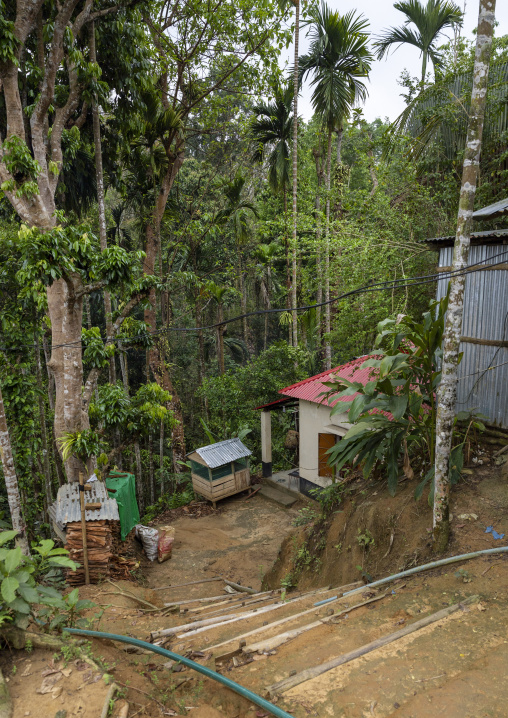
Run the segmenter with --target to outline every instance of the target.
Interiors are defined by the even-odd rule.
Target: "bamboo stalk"
[[[399,639],[447,617],[466,605],[476,602],[479,598],[476,594],[467,598],[461,603],[455,604],[430,615],[391,634],[382,637],[320,665],[312,667],[268,687],[267,692],[271,697],[283,693],[300,684],[306,682],[331,670]]]
[[[80,501],[81,523],[83,547],[83,560],[85,576],[85,585],[90,585],[90,580],[88,558],[87,536],[85,512],[84,487],[83,473],[79,471],[79,491]]]
[[[203,580],[194,581],[186,583],[174,585],[168,585],[166,586],[153,588],[152,590],[156,591],[177,588],[184,587],[192,585],[196,585],[208,582],[212,582],[222,580],[222,576],[215,576],[217,577],[202,579]]]
[[[228,639],[211,647],[207,646],[205,650],[209,652],[221,647],[244,639],[250,636],[261,632],[265,632],[280,625],[317,611],[317,607],[313,606],[312,607],[302,612],[288,616],[266,625],[254,629],[246,633]],[[328,602],[328,604],[340,600],[343,596],[344,592],[352,586],[356,586],[359,584],[355,583],[353,584],[349,584],[332,590],[334,590],[342,594],[341,595]],[[312,592],[312,594],[319,593],[325,592],[330,589],[323,589]],[[305,594],[293,602],[307,597],[311,594]]]
[[[340,611],[332,615],[283,633],[262,641],[242,648],[243,653],[261,653],[265,651],[271,650],[290,641],[303,633],[331,622],[335,619],[365,605],[375,602],[382,599],[389,594],[385,593]]]

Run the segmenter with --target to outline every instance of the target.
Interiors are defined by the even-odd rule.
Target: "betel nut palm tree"
[[[243,317],[243,332],[245,344],[249,347],[249,333],[247,319],[247,300],[245,282],[245,273],[242,266],[242,254],[241,249],[251,235],[251,228],[249,222],[250,216],[258,217],[257,210],[253,203],[244,198],[245,178],[238,173],[231,181],[223,183],[223,191],[227,205],[216,213],[214,221],[217,225],[229,225],[233,233],[237,247],[237,265],[238,279],[241,296],[241,309]]]
[[[261,162],[266,159],[268,167],[268,181],[271,189],[276,193],[282,193],[285,213],[287,209],[287,191],[290,179],[290,143],[293,131],[293,116],[292,112],[293,94],[293,88],[289,86],[285,88],[279,86],[274,88],[272,100],[259,103],[252,108],[253,118],[250,128],[250,136],[256,146],[253,155],[255,161]]]
[[[268,166],[268,179],[271,189],[276,193],[282,193],[283,199],[284,219],[286,223],[287,211],[287,193],[290,181],[290,145],[294,127],[292,107],[294,91],[292,86],[288,84],[287,88],[275,87],[273,95],[273,99],[267,102],[261,103],[253,107],[254,118],[251,124],[250,135],[256,146],[253,158],[257,161],[262,161],[266,159]],[[284,245],[286,261],[286,281],[288,308],[289,306],[291,282],[291,271],[289,255],[289,243],[286,230],[286,224],[284,224]]]
[[[412,45],[421,51],[422,61],[421,82],[424,82],[427,70],[428,59],[430,58],[435,70],[442,64],[442,58],[437,47],[438,39],[445,29],[454,27],[462,22],[463,14],[459,7],[453,2],[449,0],[428,0],[425,5],[419,0],[405,0],[394,4],[394,7],[405,15],[406,19],[403,26],[395,28],[390,28],[377,38],[374,45],[378,59],[382,59],[392,47],[407,44]]]
[[[331,161],[332,133],[341,127],[344,120],[349,114],[356,103],[365,99],[367,91],[364,81],[368,76],[373,58],[368,48],[367,21],[361,16],[352,11],[342,16],[323,3],[320,7],[316,7],[311,14],[310,45],[309,52],[300,58],[300,81],[310,74],[312,93],[311,99],[315,113],[320,117],[327,134],[326,189],[325,241],[324,256],[325,292],[325,332],[328,336],[331,328],[330,297],[329,248]],[[331,347],[328,337],[325,344],[325,363],[327,369],[331,368]]]

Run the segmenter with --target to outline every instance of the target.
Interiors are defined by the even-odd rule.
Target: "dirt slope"
[[[265,578],[265,587],[274,588],[290,576],[300,590],[329,584],[339,585],[369,577],[373,579],[392,574],[433,559],[431,544],[432,513],[425,496],[418,503],[413,499],[416,481],[404,483],[394,498],[377,482],[364,486],[361,482],[328,519],[297,529],[285,539],[274,566]],[[485,529],[492,524],[499,533],[508,534],[508,483],[499,467],[489,465],[478,468],[453,490],[451,505],[451,538],[447,555],[454,555],[498,545],[491,534],[485,534]]]

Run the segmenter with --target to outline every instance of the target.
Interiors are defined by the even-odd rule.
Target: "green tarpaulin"
[[[135,479],[134,475],[128,473],[112,472],[106,479],[106,484],[110,497],[117,501],[119,511],[121,532],[121,539],[124,541],[129,532],[133,529],[135,525],[140,523],[140,516],[136,498]]]

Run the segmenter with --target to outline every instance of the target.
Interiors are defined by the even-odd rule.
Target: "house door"
[[[318,476],[323,477],[334,478],[334,469],[328,465],[329,456],[326,452],[336,444],[336,437],[334,434],[322,433],[318,433]]]

